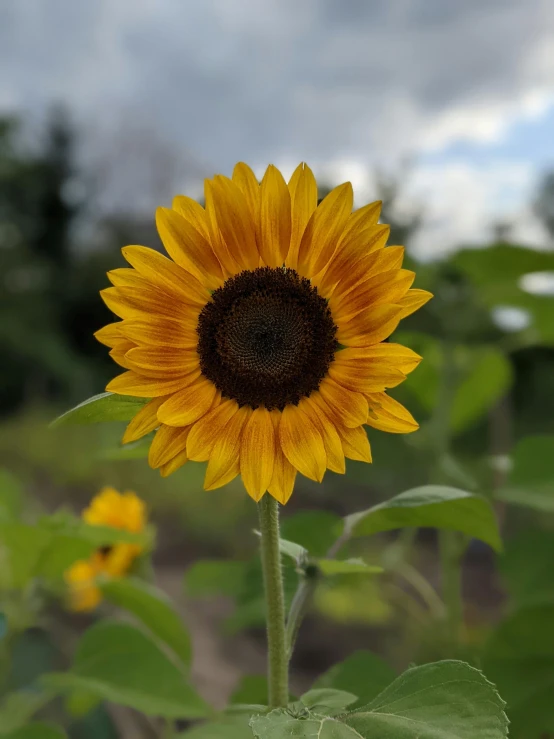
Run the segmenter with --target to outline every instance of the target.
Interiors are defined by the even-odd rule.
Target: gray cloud
[[[471,0],[461,3],[442,0],[211,0],[97,0],[88,3],[71,0],[13,0],[0,7],[0,107],[38,110],[54,99],[67,100],[86,129],[92,148],[105,148],[117,160],[112,141],[121,140],[121,130],[152,130],[157,146],[165,146],[187,162],[196,177],[198,172],[229,171],[236,159],[244,158],[256,165],[305,159],[319,163],[347,159],[388,164],[435,143],[439,146],[460,138],[475,138],[523,113],[529,94],[546,97],[554,87],[554,4],[548,0]]]

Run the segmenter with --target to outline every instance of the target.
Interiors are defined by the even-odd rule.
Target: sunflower
[[[126,574],[134,561],[142,552],[141,545],[125,542],[118,542],[112,546],[100,548],[94,552],[88,560],[78,560],[65,572],[65,579],[69,589],[69,601],[71,609],[75,611],[89,611],[95,609],[102,599],[101,591],[96,583],[96,578],[101,575],[112,577],[120,577]],[[110,487],[104,487],[91,502],[90,506],[83,511],[82,518],[88,525],[105,526],[136,533],[144,531],[146,523],[145,503],[132,492],[121,493]]]
[[[113,285],[100,293],[109,309],[121,319],[95,333],[98,340],[111,348],[111,357],[127,371],[108,383],[107,391],[150,399],[129,423],[122,441],[126,444],[156,430],[149,452],[149,464],[167,476],[190,460],[207,462],[205,489],[221,487],[240,474],[248,493],[257,502],[267,491],[284,505],[290,497],[297,472],[319,482],[327,469],[344,474],[346,458],[372,462],[365,424],[392,433],[409,433],[419,428],[411,414],[385,391],[401,383],[422,359],[407,347],[385,342],[401,320],[427,302],[432,294],[411,287],[416,274],[402,268],[403,246],[386,246],[390,227],[379,224],[380,202],[375,202],[353,212],[353,194],[350,182],[336,187],[318,205],[317,184],[310,169],[301,163],[287,184],[278,169],[270,164],[260,184],[247,164],[238,163],[230,179],[219,174],[205,183],[205,208],[187,196],[176,196],[170,208],[158,208],[156,218],[158,231],[169,258],[143,246],[127,246],[121,251],[130,266],[107,273]]]

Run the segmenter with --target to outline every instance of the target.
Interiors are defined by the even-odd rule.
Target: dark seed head
[[[307,279],[300,277],[295,270],[263,267],[252,271],[245,271],[227,280],[223,286],[214,292],[199,316],[198,329],[198,348],[202,373],[217,386],[224,397],[235,399],[239,405],[264,406],[268,409],[282,409],[288,404],[298,404],[301,398],[317,390],[326,374],[338,346],[335,336],[337,330],[327,303]]]

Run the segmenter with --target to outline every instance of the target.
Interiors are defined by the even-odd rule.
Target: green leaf
[[[279,541],[279,548],[281,553],[291,558],[296,563],[300,565],[308,559],[308,551],[299,544],[280,538]]]
[[[239,716],[223,717],[219,720],[203,724],[185,732],[177,735],[176,739],[253,739],[252,731],[249,726],[250,715],[244,716]]]
[[[67,424],[87,424],[112,421],[130,421],[135,415],[147,403],[149,399],[126,396],[106,392],[91,397],[63,414],[52,422],[51,427],[55,427]]]
[[[14,588],[24,587],[33,577],[59,578],[72,563],[79,559],[87,558],[96,548],[122,541],[141,544],[146,547],[150,546],[153,535],[150,529],[140,534],[136,534],[111,527],[91,526],[72,516],[63,513],[44,517],[35,525],[12,522],[0,522],[0,542],[7,554],[8,570],[8,584]]]
[[[323,575],[327,576],[331,576],[353,574],[378,574],[384,571],[382,567],[374,565],[369,565],[359,558],[353,558],[345,560],[323,559],[313,560]]]
[[[360,696],[357,705],[362,705],[372,700],[375,696],[395,679],[396,674],[389,665],[376,655],[368,651],[358,651],[351,655],[344,661],[335,665],[317,679],[313,688],[332,688],[345,691]]]
[[[231,596],[236,596],[243,584],[249,564],[245,562],[221,560],[200,560],[195,563],[184,573],[184,585],[187,594],[192,597],[210,596],[216,594]]]
[[[266,675],[244,675],[241,679],[239,684],[229,700],[230,704],[257,704],[266,705],[268,701],[268,683]]]
[[[480,671],[463,662],[448,660],[409,669],[366,706],[344,718],[344,723],[356,730],[362,738],[377,737],[381,739],[504,739],[508,736],[508,723],[504,710],[504,702],[499,696],[493,684],[488,681]]]
[[[51,580],[59,579],[69,567],[78,560],[83,559],[87,559],[94,552],[94,547],[88,542],[76,537],[60,536],[55,536],[42,551],[37,561],[33,573],[34,576],[41,576]]]
[[[17,522],[0,523],[0,539],[1,547],[5,551],[7,560],[7,581],[6,586],[16,589],[25,587],[37,570],[43,554],[51,543],[51,534],[37,527]]]
[[[507,584],[509,593],[513,601],[519,606],[549,600],[554,601],[554,532],[531,530],[519,534],[513,539],[508,540],[504,554],[499,559],[499,568],[504,580]]]
[[[470,369],[457,387],[452,404],[450,422],[452,429],[456,432],[461,432],[484,415],[497,401],[505,395],[513,381],[513,373],[511,363],[500,350],[494,347],[486,347],[473,350],[467,360]]]
[[[91,525],[73,515],[62,510],[48,516],[43,516],[36,525],[56,536],[65,536],[78,538],[89,543],[95,547],[99,547],[120,542],[136,543],[142,546],[149,546],[153,537],[153,529],[148,529],[139,533],[130,532],[119,528],[108,526]]]
[[[264,716],[258,716],[251,719],[250,725],[256,739],[290,739],[294,736],[298,739],[364,739],[364,735],[360,734],[335,718],[314,714],[307,712],[305,716],[298,717],[285,709],[277,709]],[[378,739],[385,739],[379,735]]]
[[[204,702],[189,685],[181,669],[172,662],[152,639],[136,628],[127,624],[105,621],[95,625],[88,630],[80,641],[74,663],[70,672],[47,675],[42,679],[47,686],[61,691],[86,690],[106,700],[133,708],[148,715],[170,718],[198,718],[207,715],[207,708]]]
[[[281,525],[281,536],[285,539],[297,543],[305,548],[312,557],[324,557],[329,549],[340,535],[342,527],[342,520],[338,515],[323,511],[302,511],[293,515],[283,518]]]
[[[184,665],[189,665],[191,660],[191,646],[190,637],[181,619],[164,593],[150,584],[135,578],[129,578],[105,581],[100,586],[102,591],[106,598],[116,605],[127,610],[135,616],[156,636],[172,649]]]
[[[38,690],[22,690],[8,694],[4,696],[0,705],[0,736],[2,731],[7,732],[15,731],[28,722],[30,718],[47,704],[53,697],[51,693],[46,691],[42,691]]]
[[[308,560],[308,551],[302,546],[294,542],[281,538],[279,540],[279,551],[290,558],[298,565],[300,565]],[[261,532],[256,530],[254,533],[258,536],[261,536]]]
[[[346,708],[354,703],[358,700],[358,696],[346,691],[329,688],[321,688],[317,689],[313,689],[301,696],[300,700],[303,705],[314,713],[333,716],[344,712]]]
[[[501,550],[502,546],[493,510],[486,499],[478,495],[450,487],[434,485],[428,485],[409,490],[367,510],[347,516],[345,520],[345,530],[355,537],[372,535],[379,532],[405,527],[429,527],[459,531],[487,543],[497,551]]]
[[[554,604],[550,603],[522,608],[504,619],[492,636],[485,650],[483,664],[487,675],[495,681],[508,706],[508,715],[512,723],[510,735],[516,739],[535,739],[554,731],[554,629]]]
[[[554,435],[541,435],[527,437],[518,443],[514,452],[512,469],[504,486],[496,494],[497,498],[506,502],[527,507],[546,512],[554,512]]]
[[[67,735],[63,729],[54,725],[41,722],[36,722],[4,734],[3,732],[0,735],[4,739],[67,739]]]

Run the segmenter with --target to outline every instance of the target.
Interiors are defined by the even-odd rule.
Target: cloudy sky
[[[0,113],[17,110],[39,117],[52,101],[67,102],[80,126],[88,164],[105,173],[107,203],[125,199],[141,209],[175,189],[194,192],[200,178],[218,171],[229,173],[236,160],[245,159],[259,172],[271,161],[290,171],[299,160],[307,160],[318,173],[332,179],[352,179],[360,204],[373,195],[375,167],[396,172],[408,158],[411,164],[404,183],[404,205],[422,204],[427,221],[416,242],[421,254],[435,253],[461,242],[481,241],[493,221],[515,221],[517,237],[535,243],[545,239],[527,207],[541,170],[554,166],[554,2],[547,0],[265,0],[0,0]]]

